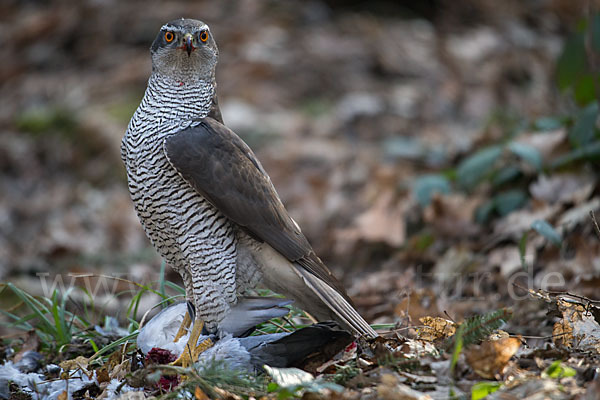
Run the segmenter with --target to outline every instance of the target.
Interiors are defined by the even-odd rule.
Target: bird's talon
[[[169,365],[180,366],[186,368],[188,367],[198,360],[200,354],[213,346],[214,342],[209,338],[205,339],[201,343],[197,343],[203,328],[204,324],[202,321],[196,321],[193,325],[188,341],[181,355]],[[186,318],[190,319],[187,313],[179,330],[185,330],[188,328],[183,328]],[[178,340],[177,336],[175,342]]]
[[[191,319],[189,314],[187,311],[177,333],[176,334],[174,338],[173,343],[176,343],[181,337],[185,335],[191,323]]]

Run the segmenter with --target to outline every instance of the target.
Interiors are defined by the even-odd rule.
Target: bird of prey
[[[357,312],[341,284],[317,256],[298,225],[288,214],[262,165],[245,142],[224,124],[217,100],[215,71],[218,59],[218,48],[207,24],[194,19],[177,19],[163,25],[151,47],[152,71],[145,94],[129,124],[121,144],[121,155],[126,167],[129,188],[135,209],[147,235],[155,248],[182,278],[190,307],[179,333],[178,338],[193,324],[189,341],[190,349],[175,363],[186,366],[213,343],[207,341],[196,346],[196,340],[203,330],[210,333],[218,332],[220,322],[241,294],[259,284],[294,300],[298,306],[320,320],[335,320],[358,336],[377,337],[376,333]]]

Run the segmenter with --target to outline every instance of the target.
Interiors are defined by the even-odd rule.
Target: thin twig
[[[265,331],[258,328],[255,328],[256,331],[261,333],[262,334],[269,334],[269,333]]]
[[[516,283],[512,283],[512,285],[525,291],[529,293],[532,291],[538,292],[540,294],[544,293],[550,296],[556,297],[560,295],[572,297],[583,301],[589,303],[593,304],[600,303],[600,300],[596,300],[580,295],[566,291],[554,291],[539,289],[528,289]]]
[[[590,210],[589,214],[592,219],[594,226],[596,234],[600,240],[600,227],[596,219],[595,214],[593,210]]]
[[[449,319],[451,321],[454,323],[456,323],[456,322],[449,314],[445,309],[443,312]]]
[[[285,332],[292,332],[292,331],[286,328],[282,325],[278,323],[273,320],[269,320],[269,324],[270,323],[281,329]]]
[[[551,336],[532,336],[520,335],[512,334],[508,336],[510,337],[515,337],[527,339],[551,339],[555,337],[563,336],[568,334],[570,332],[562,332],[564,333],[549,335]]]
[[[318,320],[312,316],[312,315],[305,311],[304,312],[305,316],[314,324],[318,323]]]
[[[291,319],[286,315],[282,317],[281,318],[285,321],[290,325],[291,325],[294,330],[297,330],[297,328]]]
[[[413,325],[411,326],[401,327],[386,331],[378,331],[378,334],[384,334],[395,333],[401,331],[406,331],[411,329],[426,328],[428,327],[425,325]]]

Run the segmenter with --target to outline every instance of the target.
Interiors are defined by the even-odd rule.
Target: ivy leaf
[[[427,175],[423,175],[416,180],[413,189],[415,197],[421,206],[425,207],[429,204],[434,193],[446,194],[450,192],[450,183],[444,176],[435,174],[431,174]]]
[[[591,19],[591,41],[593,48],[596,52],[600,52],[600,13],[595,14]]]
[[[583,146],[592,142],[595,137],[595,130],[597,118],[598,118],[599,110],[598,101],[593,102],[579,112],[575,120],[575,122],[569,134],[569,138],[572,144],[578,146]]]
[[[584,40],[584,36],[581,32],[571,35],[564,45],[562,54],[559,57],[557,61],[557,79],[558,87],[563,90],[574,85],[578,77],[584,72],[586,63],[586,56]]]
[[[560,233],[555,230],[554,227],[544,220],[536,220],[532,223],[531,228],[559,247],[562,241],[562,237]]]
[[[516,142],[511,142],[508,146],[509,150],[516,155],[532,166],[539,172],[542,168],[542,158],[540,152],[535,148],[531,146],[522,143]]]
[[[571,151],[561,156],[556,158],[552,163],[552,168],[558,168],[570,163],[575,162],[581,160],[593,160],[600,159],[600,141],[595,141],[590,144],[584,147],[578,148]]]
[[[498,145],[494,145],[480,150],[467,158],[461,162],[457,169],[457,178],[460,185],[466,188],[471,188],[474,186],[485,176],[492,170],[496,161],[502,155],[502,147]]]
[[[521,170],[517,167],[513,165],[509,165],[502,168],[497,171],[494,176],[491,183],[495,186],[499,186],[506,183],[514,180],[521,175]]]
[[[577,103],[582,106],[588,105],[588,104],[596,99],[596,94],[598,91],[598,77],[592,74],[585,74],[579,77],[574,87],[574,97]]]
[[[495,196],[493,200],[496,211],[502,216],[504,216],[513,211],[523,206],[527,200],[527,196],[524,191],[518,190],[508,190],[510,191],[503,192]]]
[[[490,200],[479,206],[475,212],[475,219],[477,223],[482,224],[486,222],[490,217],[495,208],[494,201]]]
[[[536,130],[543,131],[550,131],[558,129],[564,125],[564,119],[557,117],[541,117],[535,121],[533,125]]]

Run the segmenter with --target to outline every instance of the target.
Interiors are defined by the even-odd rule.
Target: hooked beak
[[[192,34],[188,33],[186,33],[183,38],[184,43],[183,44],[183,45],[184,48],[190,57],[191,53],[195,48],[193,44],[193,38]]]

